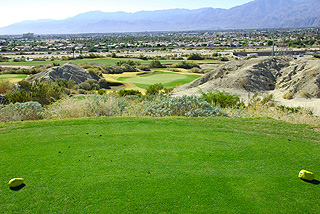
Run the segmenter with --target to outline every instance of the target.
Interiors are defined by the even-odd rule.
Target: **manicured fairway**
[[[27,77],[29,75],[21,74],[2,74],[4,75],[0,75],[0,79],[23,79]]]
[[[319,148],[319,134],[311,127],[303,125],[294,125],[270,119],[190,118],[93,118],[75,120],[27,122],[0,124],[0,158],[0,189],[1,213],[305,213],[319,213],[320,185],[304,182],[297,177],[301,169],[313,170],[318,180],[320,175]],[[7,184],[10,179],[16,177],[24,177],[26,186],[19,191],[10,190]]]
[[[22,80],[23,79],[28,77],[28,75],[22,74],[2,74],[4,75],[0,75],[0,80],[3,80],[8,81],[14,83],[16,83]]]
[[[166,87],[175,87],[181,84],[189,83],[195,79],[199,78],[201,75],[180,74],[179,73],[169,72],[162,72],[158,73],[145,76],[131,77],[121,77],[117,80],[122,81],[124,81],[132,83],[136,85],[141,88],[146,89],[150,85],[156,84],[157,83],[161,83]]]

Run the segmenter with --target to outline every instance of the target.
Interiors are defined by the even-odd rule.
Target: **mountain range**
[[[12,35],[30,32],[37,34],[65,34],[88,33],[134,32],[157,31],[175,31],[208,30],[241,29],[268,28],[282,28],[305,27],[320,27],[320,0],[255,0],[248,3],[228,9],[207,8],[203,8],[191,10],[187,9],[178,9],[147,11],[142,11],[133,13],[119,12],[110,12],[92,11],[62,20],[55,20],[49,19],[19,22],[5,27],[0,28],[0,35]]]

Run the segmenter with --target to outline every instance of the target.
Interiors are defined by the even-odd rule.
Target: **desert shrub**
[[[148,65],[141,65],[137,67],[139,68],[138,69],[145,71],[150,71],[150,66]]]
[[[146,95],[153,95],[160,94],[164,87],[161,83],[157,83],[152,85],[151,86],[150,84],[146,90]]]
[[[128,90],[122,89],[124,90],[121,90],[118,92],[119,96],[124,97],[122,96],[135,95],[139,96],[143,94],[138,90]]]
[[[138,59],[144,60],[148,60],[147,56],[146,56],[142,54],[141,53],[138,57]]]
[[[14,88],[14,84],[10,82],[7,80],[1,80],[0,78],[0,94],[6,94]]]
[[[30,120],[37,120],[44,119],[46,114],[45,115],[45,111],[40,103],[31,101],[30,102],[20,103],[19,102],[15,103],[11,103],[5,106],[0,106],[0,121],[3,122],[17,121]]]
[[[285,99],[293,99],[294,97],[294,93],[292,92],[288,92],[284,94],[283,97]]]
[[[121,68],[123,71],[124,72],[137,72],[138,71],[135,66],[134,66],[127,64],[123,64],[122,63]]]
[[[273,96],[272,94],[265,96],[262,97],[262,98],[258,96],[258,94],[257,92],[251,97],[249,93],[248,97],[249,95],[248,99],[249,98],[248,106],[255,106],[259,105],[264,106],[273,107],[275,106],[275,102],[273,98]]]
[[[83,68],[85,69],[92,68],[94,67],[88,63],[80,63],[79,65]]]
[[[164,88],[164,93],[169,93],[173,91],[175,89],[171,87],[167,87],[169,88]]]
[[[97,94],[102,95],[106,93],[107,91],[105,89],[101,89],[97,91]]]
[[[88,73],[94,76],[97,75],[98,76],[102,76],[102,71],[97,67],[93,68],[91,68],[87,69]]]
[[[276,109],[281,111],[285,113],[297,113],[301,111],[303,109],[300,107],[290,107],[282,105],[280,105],[276,107]]]
[[[164,100],[158,103],[148,106],[145,111],[145,115],[148,116],[158,117],[175,116],[198,117],[204,117],[223,116],[227,116],[227,114],[219,109],[214,107],[204,100],[198,97],[194,96],[185,96],[181,97],[168,97]]]
[[[61,78],[58,79],[57,78],[55,82],[58,86],[70,89],[73,89],[76,84],[74,80],[69,80]]]
[[[174,72],[181,72],[179,69],[175,68],[170,68],[167,70]]]
[[[52,65],[55,66],[61,66],[61,64],[56,62],[53,62]]]
[[[27,90],[23,89],[14,91],[12,93],[8,94],[8,101],[11,103],[21,102],[34,101],[41,103],[43,105],[48,105],[62,98],[65,94],[64,87],[59,86],[59,85],[54,82],[50,81],[46,81],[44,79],[40,80],[36,80],[32,83],[31,87]]]
[[[100,88],[99,82],[97,80],[93,79],[90,79],[86,80],[86,81],[79,84],[79,88],[87,91],[94,90],[99,90]]]
[[[202,73],[204,72],[200,69],[201,68],[195,67],[191,69],[191,72],[194,73]]]
[[[141,65],[141,63],[136,61],[128,60],[123,60],[116,62],[117,67],[118,66],[121,66],[125,64],[128,65],[133,66],[137,66]]]
[[[100,67],[102,69],[102,73],[109,74],[120,74],[124,72],[122,68],[118,66],[114,66],[114,65],[112,66],[104,65]]]
[[[310,96],[308,92],[305,90],[304,90],[300,92],[299,95],[300,96],[306,98],[308,98]]]
[[[240,100],[240,96],[238,95],[236,95],[223,91],[222,92],[218,90],[212,90],[205,93],[201,91],[202,95],[201,97],[209,103],[215,106],[222,108],[238,108],[244,105],[244,103]]]
[[[181,63],[171,65],[172,68],[178,68],[191,69],[195,67],[200,68],[200,67],[197,63],[191,62],[181,61],[183,62],[179,62]]]
[[[18,82],[18,83],[20,87],[26,89],[30,89],[32,87],[32,83],[25,79],[22,80]]]
[[[187,60],[203,60],[204,58],[204,57],[200,55],[202,54],[195,53],[191,53],[187,58]]]
[[[98,83],[100,87],[100,88],[109,89],[110,88],[109,84],[106,79],[102,78],[100,79],[99,79]]]
[[[273,96],[271,93],[270,95],[264,96],[261,101],[260,103],[261,105],[274,106],[275,104],[273,97]]]
[[[51,117],[64,119],[65,118],[93,117],[108,116],[121,116],[125,108],[128,104],[125,99],[112,95],[104,94],[100,96],[98,95],[86,96],[81,99],[73,98],[67,97],[69,98],[62,99],[52,105],[49,110],[51,115]]]
[[[153,60],[152,62],[151,60],[150,66],[149,64],[150,68],[164,68],[167,66],[162,65],[160,61],[158,60]]]

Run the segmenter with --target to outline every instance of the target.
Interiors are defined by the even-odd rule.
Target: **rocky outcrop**
[[[79,84],[89,79],[93,79],[98,80],[101,78],[99,76],[88,73],[86,70],[78,65],[71,63],[69,63],[63,64],[65,65],[50,68],[26,79],[31,82],[32,82],[36,79],[40,79],[44,78],[47,81],[55,81],[58,79],[62,79],[71,80],[75,81],[76,84]]]
[[[190,83],[177,87],[173,92],[173,94],[188,94],[187,92],[192,90],[194,92],[196,88],[206,91],[213,89],[219,89],[223,88],[228,89],[237,89],[249,92],[257,92],[274,91],[276,90],[282,93],[290,92],[295,96],[299,96],[311,98],[320,98],[320,65],[319,60],[296,60],[284,58],[279,58],[265,57],[248,60],[236,60],[228,63],[211,72],[208,73],[202,77],[197,79]]]

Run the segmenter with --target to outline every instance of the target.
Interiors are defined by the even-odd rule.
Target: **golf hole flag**
[[[299,178],[306,180],[312,181],[313,179],[314,181],[314,174],[311,172],[305,170],[301,170],[299,173]]]

